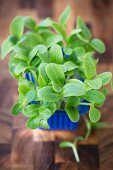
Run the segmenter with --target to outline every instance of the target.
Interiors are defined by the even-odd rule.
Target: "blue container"
[[[70,120],[66,112],[67,111],[62,110],[58,110],[48,119],[48,123],[50,127],[49,131],[50,130],[73,130],[77,129],[78,125],[79,127],[79,122],[77,122],[75,123]],[[89,108],[90,107],[82,105],[78,107],[79,112],[81,116],[88,112]],[[25,75],[26,79],[35,83],[35,81],[33,77],[30,73],[26,73]],[[37,101],[34,101],[29,104],[33,103],[31,104],[37,104]]]

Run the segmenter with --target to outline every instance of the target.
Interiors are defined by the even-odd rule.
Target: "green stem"
[[[86,141],[91,134],[91,129],[92,131],[91,126],[91,124],[89,120],[85,117],[84,118],[87,129],[85,136],[85,139]]]
[[[90,103],[80,103],[80,105],[85,105],[90,106],[92,104]]]
[[[76,160],[79,164],[80,160],[77,150],[77,149],[75,144],[74,143],[72,149]]]

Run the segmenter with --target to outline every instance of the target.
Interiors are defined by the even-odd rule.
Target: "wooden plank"
[[[113,170],[113,129],[107,128],[109,129],[102,129],[97,131],[98,138],[99,142],[99,148],[100,164],[100,169],[103,170]]]
[[[88,145],[78,145],[78,151],[80,159],[80,163],[78,165],[78,170],[99,170],[99,154],[98,145],[90,145],[86,144]]]
[[[24,170],[25,168],[27,169],[29,169],[25,167],[30,167],[32,168],[28,170],[32,170],[33,168],[33,146],[32,131],[28,129],[24,129],[24,130],[13,131],[12,149],[11,156],[11,162],[12,170],[16,170],[20,169]]]
[[[0,170],[11,170],[10,154],[11,152],[11,145],[9,144],[0,144]]]
[[[4,109],[0,109],[0,128],[1,126],[0,131],[0,144],[9,144],[7,143],[11,142],[12,134],[12,121],[11,116],[7,113],[9,112]]]
[[[61,163],[57,163],[55,167],[55,170],[77,170],[78,169],[77,166],[76,162],[72,161],[74,162]]]
[[[33,159],[33,164],[34,170],[54,170],[55,165],[54,150],[54,142],[35,142],[34,144]]]

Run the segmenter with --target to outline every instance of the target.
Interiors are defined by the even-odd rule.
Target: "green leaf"
[[[67,71],[70,71],[76,69],[74,68],[78,68],[78,67],[75,63],[71,61],[68,61],[64,63],[64,67],[65,66]]]
[[[63,89],[63,93],[64,97],[75,96],[81,96],[85,94],[86,92],[84,89],[83,84],[80,80],[74,79],[73,81],[64,85]]]
[[[15,36],[19,39],[22,37],[24,29],[24,24],[23,17],[20,16],[16,16],[11,23],[10,28],[10,30],[11,34]]]
[[[37,34],[39,33],[30,32],[26,32],[18,43],[19,46],[21,46],[26,49],[27,47],[27,51],[29,51],[33,48],[35,48],[33,47],[39,44],[42,44],[43,40],[41,36],[42,35]]]
[[[104,87],[105,88],[101,88],[103,89],[101,90],[105,97],[108,95],[108,89]]]
[[[41,27],[46,27],[44,28],[49,27],[51,26],[50,19],[51,18],[49,18],[42,20],[39,24],[38,26]]]
[[[85,55],[86,51],[83,47],[77,47],[74,49],[74,53],[77,57],[81,57],[80,58]]]
[[[87,91],[88,90],[91,89],[89,90],[94,89],[100,89],[102,86],[102,82],[100,78],[96,78],[92,80],[87,80],[87,78],[84,82],[84,87]]]
[[[30,61],[32,60],[35,55],[36,57],[36,55],[40,57],[40,59],[44,60],[43,61],[48,63],[49,61],[47,50],[47,47],[45,45],[39,44],[41,45],[36,45],[31,51],[29,55]]]
[[[106,72],[102,73],[98,75],[97,74],[97,78],[101,79],[102,80],[102,84],[103,86],[106,85],[111,81],[112,77],[112,73],[110,72]]]
[[[18,54],[15,54],[15,58],[22,60],[26,62],[28,61],[28,56],[27,56],[20,54],[16,53]]]
[[[34,100],[36,96],[36,90],[30,90],[30,91],[26,93],[25,97],[24,101],[25,99],[25,103],[28,103]]]
[[[65,30],[62,26],[62,25],[55,22],[49,18],[48,21],[49,19],[50,25],[58,34],[59,34],[65,39],[66,38],[66,34]]]
[[[41,63],[39,67],[39,76],[41,77],[41,81],[42,79],[45,85],[48,85],[49,81],[49,79],[46,73],[46,69],[45,71],[47,64],[45,63]],[[39,81],[40,81],[40,80],[39,79]]]
[[[40,117],[39,117],[35,115],[35,116],[32,117],[28,119],[27,123],[26,124],[28,128],[35,129],[38,127],[39,127],[40,123]]]
[[[24,71],[25,67],[27,67],[27,63],[23,63],[25,62],[21,63],[20,63],[16,66],[15,71],[15,75],[18,75]]]
[[[44,100],[50,102],[55,102],[59,101],[60,97],[61,99],[61,94],[56,93],[51,86],[46,86],[48,87],[44,87],[40,89],[39,89],[37,93],[41,100]]]
[[[66,108],[66,112],[72,122],[77,122],[80,118],[80,117],[79,113],[77,109],[73,107],[66,107],[65,110]]]
[[[39,107],[39,113],[41,118],[44,119],[49,119],[51,117],[53,113],[51,113],[51,111],[47,108],[43,107],[45,106],[40,106],[42,107]]]
[[[64,141],[62,142],[61,142],[59,146],[62,148],[64,148],[73,147],[73,143],[72,143],[68,141]]]
[[[93,129],[97,129],[106,128],[107,127],[107,123],[105,122],[95,122],[97,123],[92,123],[92,125],[91,125]]]
[[[106,48],[103,42],[99,39],[95,38],[96,39],[92,39],[90,42],[91,47],[93,47],[96,51],[100,53],[104,53],[106,49]]]
[[[52,111],[50,112],[53,114],[55,112],[56,108],[56,104],[55,103],[51,103],[49,102],[44,106],[47,108]]]
[[[84,99],[97,105],[103,104],[105,100],[105,96],[103,95],[104,94],[96,90],[92,90],[88,91],[84,96]]]
[[[39,128],[40,127],[45,129],[49,129],[50,128],[48,123],[46,119],[44,119],[40,120]]]
[[[90,40],[92,36],[90,31],[88,27],[86,25],[82,18],[79,16],[78,15],[77,22],[77,28],[80,28],[81,29],[81,33],[86,40]],[[78,35],[80,34],[79,32]]]
[[[23,110],[23,108],[22,103],[16,103],[11,109],[11,113],[16,116],[20,114]]]
[[[20,84],[22,85],[19,85],[18,90],[20,94],[24,96],[27,92],[31,90],[31,89],[28,85],[24,84]]]
[[[59,93],[59,92],[63,91],[61,90],[63,89],[54,82],[52,82],[52,86],[54,91]]]
[[[2,43],[1,48],[1,54],[0,58],[3,59],[7,56],[6,55],[12,51],[14,47],[14,44],[8,39],[7,39]]]
[[[50,47],[58,43],[59,41],[60,43],[63,39],[62,40],[62,36],[58,35],[52,35],[54,36],[50,36],[47,40],[47,42],[46,42],[48,47]]]
[[[92,122],[96,122],[100,120],[101,114],[99,110],[94,107],[91,106],[89,112],[89,117]]]
[[[39,113],[39,106],[36,104],[31,104],[25,107],[23,112],[24,114],[24,116],[28,117],[32,117],[37,115],[38,117]]]
[[[63,55],[62,50],[60,46],[56,44],[57,45],[54,45],[50,48],[49,53],[49,57],[51,61],[51,63],[62,64],[63,62]]]
[[[71,96],[73,97],[69,97],[66,102],[66,107],[74,107],[79,105],[80,103],[80,97],[76,96],[78,97],[74,96]]]
[[[32,30],[35,30],[37,23],[36,25],[35,19],[34,21],[31,17],[27,16],[24,16],[23,18],[25,27],[26,27]]]
[[[83,65],[85,74],[87,79],[91,79],[97,74],[96,71],[96,65],[93,58],[92,57],[92,53],[88,53],[84,55],[83,60]]]
[[[70,6],[67,6],[63,12],[61,14],[59,18],[59,22],[63,25],[65,26],[66,25],[70,15],[71,10]]]
[[[51,81],[55,82],[57,85],[62,86],[65,80],[65,76],[63,71],[61,67],[58,65],[54,63],[51,63],[47,65],[46,68],[46,72]]]

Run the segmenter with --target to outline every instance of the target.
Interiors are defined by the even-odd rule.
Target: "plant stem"
[[[90,106],[92,104],[90,103],[80,103],[80,105],[85,105]]]
[[[75,144],[74,143],[72,149],[76,160],[79,164],[80,160],[77,150],[77,149]]]
[[[85,136],[85,140],[87,140],[91,133],[91,124],[89,120],[85,117],[84,118],[84,119],[87,129]]]

